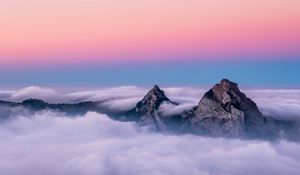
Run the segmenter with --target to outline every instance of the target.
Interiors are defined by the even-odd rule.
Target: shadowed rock
[[[150,115],[155,114],[160,105],[164,102],[168,102],[174,104],[176,104],[170,100],[170,99],[166,97],[165,93],[156,85],[144,96],[144,99],[137,103],[136,108],[135,108],[138,113],[142,115]]]
[[[164,91],[160,89],[157,85],[154,85],[154,86],[144,97],[141,101],[139,101],[134,109],[130,110],[129,115],[131,115],[135,116],[135,120],[139,122],[140,124],[153,126],[154,128],[158,130],[162,130],[166,129],[166,126],[157,112],[157,111],[159,107],[162,103],[170,103],[176,105],[178,104],[174,102],[173,102],[165,95]]]

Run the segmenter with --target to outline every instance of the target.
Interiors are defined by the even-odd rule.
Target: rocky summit
[[[157,111],[159,107],[162,103],[168,103],[172,104],[177,105],[177,103],[173,102],[165,95],[164,91],[160,89],[157,85],[153,85],[155,86],[146,94],[142,100],[138,102],[134,109],[133,109],[129,112],[136,117],[137,122],[143,125],[147,125],[152,126],[156,129],[159,130],[164,130],[166,127],[160,116]]]
[[[259,110],[256,104],[243,93],[239,89],[237,84],[226,79],[222,79],[220,83],[213,86],[202,98],[197,106],[188,111],[184,111],[181,116],[183,117],[185,121],[181,129],[198,134],[210,135],[214,136],[237,137],[268,137],[273,135],[273,122],[264,117]]]

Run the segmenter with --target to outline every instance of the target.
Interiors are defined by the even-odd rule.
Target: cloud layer
[[[89,91],[62,92],[53,90],[48,88],[42,88],[33,86],[19,90],[8,90],[0,91],[0,100],[14,101],[19,102],[29,98],[37,98],[53,103],[59,103],[63,102],[74,103],[84,101],[100,101],[105,106],[113,110],[124,111],[128,110],[134,107],[137,102],[142,99],[144,95],[148,92],[151,87],[147,88],[144,88],[132,86],[124,86],[112,88],[105,88]],[[266,90],[247,90],[241,90],[257,104],[263,114],[267,116],[271,116],[275,118],[295,119],[300,120],[300,90]],[[177,107],[167,104],[163,104],[159,110],[166,115],[179,113],[183,110],[189,109],[198,104],[203,95],[209,88],[183,87],[169,87],[165,88],[162,88],[171,100],[180,103]]]
[[[247,95],[254,101],[255,101],[263,114],[267,116],[271,116],[275,118],[282,118],[295,119],[300,120],[300,90],[248,90],[250,91],[246,91]]]
[[[37,175],[41,174],[46,175],[80,175],[87,174],[92,175],[101,174],[112,175],[116,174],[123,175],[135,175],[140,174],[151,175],[155,174],[159,175],[204,174],[224,175],[229,174],[286,174],[293,175],[299,174],[300,154],[300,145],[283,140],[276,143],[272,143],[261,141],[247,141],[231,139],[211,138],[189,135],[178,136],[153,133],[144,128],[138,127],[135,123],[113,121],[103,114],[89,113],[81,117],[70,118],[58,113],[42,112],[30,117],[19,117],[0,124],[0,174],[14,175],[25,174]]]

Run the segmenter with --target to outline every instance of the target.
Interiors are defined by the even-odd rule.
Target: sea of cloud
[[[133,86],[125,86],[110,88],[101,88],[94,90],[82,90],[68,91],[63,93],[58,90],[55,90],[47,88],[42,88],[33,86],[18,90],[4,90],[0,91],[0,100],[20,102],[29,98],[34,98],[41,99],[47,102],[54,103],[73,103],[85,101],[98,101],[102,103],[102,105],[113,110],[120,111],[125,111],[134,107],[137,102],[141,100],[151,87],[145,88]],[[295,120],[293,119],[300,120],[300,89],[292,90],[268,89],[243,89],[242,91],[257,104],[262,113],[266,116],[270,116],[276,118],[282,119],[280,118]],[[187,110],[198,104],[198,103],[208,88],[190,87],[165,87],[167,88],[162,88],[171,100],[180,103],[176,106],[166,103],[162,105],[159,110],[163,115],[177,114],[182,112],[183,110]]]
[[[300,160],[300,144],[283,140],[273,143],[264,141],[212,138],[190,135],[170,135],[150,132],[147,128],[139,127],[134,123],[113,121],[106,115],[90,112],[83,116],[69,117],[62,114],[44,111],[29,117],[19,116],[11,120],[0,123],[0,174],[7,175],[18,175],[22,174],[39,175],[113,175],[117,174],[122,175],[179,175],[186,174],[197,175],[201,174],[224,175],[281,174],[298,175]]]
[[[27,113],[26,109],[18,108],[0,108],[1,116],[10,113],[10,120],[0,121],[0,175],[11,175],[27,174],[34,175],[100,175],[124,175],[132,175],[143,174],[156,175],[209,174],[213,175],[258,174],[281,174],[298,175],[300,162],[300,144],[283,140],[274,143],[258,140],[247,140],[216,138],[210,138],[192,135],[173,135],[161,133],[155,133],[134,123],[128,122],[122,122],[111,120],[107,115],[90,112],[82,116],[66,116],[65,114],[48,111],[44,111],[33,114]],[[132,108],[150,89],[132,86],[99,89],[90,91],[82,90],[67,92],[37,87],[30,87],[19,90],[0,90],[0,100],[19,102],[29,98],[37,98],[53,103],[60,103],[64,102],[73,103],[84,101],[100,101],[106,106],[115,110],[127,110]],[[266,115],[279,118],[300,119],[300,90],[244,90],[248,97],[254,100],[262,112]],[[180,104],[178,106],[163,104],[158,110],[165,115],[179,113],[183,110],[191,108],[197,104],[207,89],[191,87],[172,87],[170,88],[162,88],[170,99]]]

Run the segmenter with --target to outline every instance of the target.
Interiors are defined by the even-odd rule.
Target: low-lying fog
[[[299,167],[300,163],[300,144],[283,140],[273,143],[267,141],[212,138],[190,135],[170,135],[153,132],[134,123],[113,121],[107,115],[90,112],[83,116],[71,117],[49,111],[38,112],[33,116],[24,116],[16,110],[11,119],[0,123],[0,175],[11,175],[27,174],[34,175],[61,175],[81,175],[106,174],[110,175],[121,174],[127,175],[146,174],[152,175],[167,174],[212,174],[217,175],[230,174],[284,174],[295,175],[300,173]],[[129,86],[89,91],[84,91],[63,93],[58,91],[36,87],[31,87],[19,90],[0,90],[0,100],[14,101],[18,102],[30,98],[42,99],[51,103],[89,101],[103,101],[106,106],[115,110],[126,110],[131,108],[146,94],[149,89]],[[257,104],[264,115],[293,120],[300,120],[300,90],[242,90]],[[183,109],[188,109],[197,104],[207,89],[184,87],[162,88],[171,100],[181,103],[178,107],[171,107],[163,104],[159,110],[166,113],[180,113]]]

